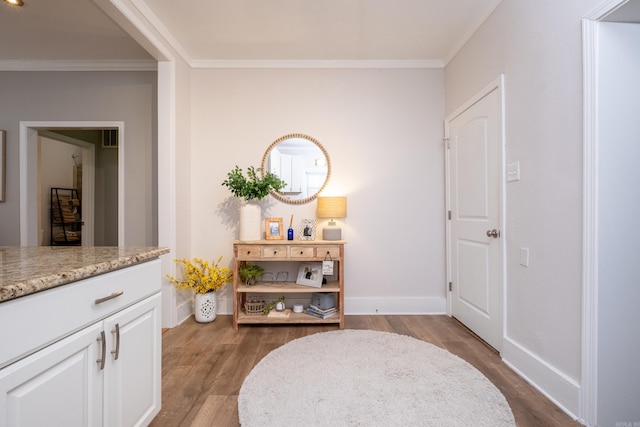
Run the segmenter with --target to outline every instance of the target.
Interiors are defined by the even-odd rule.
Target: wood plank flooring
[[[230,316],[218,316],[214,322],[207,324],[198,324],[192,318],[163,334],[162,403],[162,410],[152,423],[152,427],[177,426],[238,427],[237,396],[244,379],[261,358],[274,349],[296,338],[323,331],[337,330],[337,326],[308,325],[241,326],[237,332],[232,329]],[[447,316],[378,316],[345,316],[345,324],[347,329],[364,329],[393,332],[414,337],[446,349],[469,362],[495,384],[505,396],[512,409],[518,426],[525,427],[580,426],[540,393],[527,383],[504,364],[497,353],[476,337],[454,319]]]

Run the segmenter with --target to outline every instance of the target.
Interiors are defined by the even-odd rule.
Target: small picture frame
[[[284,239],[283,228],[283,219],[281,218],[270,217],[265,219],[265,236],[267,240],[280,240]]]
[[[305,263],[300,265],[298,275],[296,282],[297,284],[302,285],[309,286],[317,288],[321,288],[323,279],[322,266],[322,262],[315,262],[313,263]]]
[[[316,223],[314,219],[301,219],[300,227],[298,235],[300,240],[307,240],[311,241],[315,240],[316,234]]]

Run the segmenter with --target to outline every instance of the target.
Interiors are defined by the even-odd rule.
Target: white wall
[[[502,355],[504,359],[570,413],[578,415],[581,367],[582,229],[582,83],[581,19],[598,1],[575,0],[559,2],[548,0],[536,2],[504,0],[465,46],[446,67],[446,113],[451,112],[501,73],[505,73],[506,113],[506,163],[520,161],[521,180],[507,184],[506,241],[507,246],[506,335]],[[530,248],[530,267],[519,266],[520,247]]]
[[[157,208],[153,170],[156,159],[154,145],[156,134],[156,72],[14,72],[0,72],[0,91],[2,98],[0,105],[0,129],[7,130],[6,202],[0,204],[0,245],[20,245],[19,154],[19,125],[21,121],[83,121],[108,120],[125,122],[125,174],[126,178],[125,203],[125,244],[129,246],[153,245],[157,243]]]
[[[237,238],[237,206],[228,189],[220,185],[234,166],[259,166],[264,152],[274,140],[288,133],[305,133],[319,140],[330,154],[332,175],[325,194],[348,196],[348,217],[343,222],[343,238],[347,240],[345,270],[345,308],[348,313],[443,313],[445,309],[444,212],[443,111],[444,93],[443,70],[397,69],[233,69],[234,70],[194,70],[192,76],[191,187],[179,189],[191,193],[191,232],[191,255],[212,259],[224,255],[223,264],[232,265],[232,240]],[[300,206],[284,204],[269,197],[262,215],[288,218],[293,213],[296,220],[315,217],[316,202]],[[221,304],[223,312],[231,312],[230,300],[226,297]]]
[[[613,426],[625,423],[640,423],[640,359],[640,329],[638,325],[640,290],[638,283],[638,270],[640,229],[637,225],[640,214],[640,198],[638,194],[640,149],[640,123],[638,116],[640,105],[640,24],[599,23],[598,109],[598,255],[598,381],[597,426]]]

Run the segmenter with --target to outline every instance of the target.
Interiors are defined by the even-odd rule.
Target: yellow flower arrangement
[[[166,276],[177,289],[192,289],[198,293],[205,293],[219,290],[228,282],[232,281],[232,271],[226,267],[219,267],[219,263],[223,257],[221,255],[216,262],[210,263],[199,258],[194,258],[192,262],[186,259],[175,259],[173,262],[184,265],[184,277],[181,281],[168,274]]]

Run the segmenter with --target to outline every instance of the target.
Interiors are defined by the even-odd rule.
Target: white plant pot
[[[253,241],[262,239],[262,229],[261,208],[259,204],[254,202],[247,202],[240,207],[239,230],[239,240],[244,241]]]
[[[217,292],[208,292],[206,293],[195,293],[195,318],[196,322],[202,323],[206,323],[211,322],[216,319],[218,305],[217,302]]]

